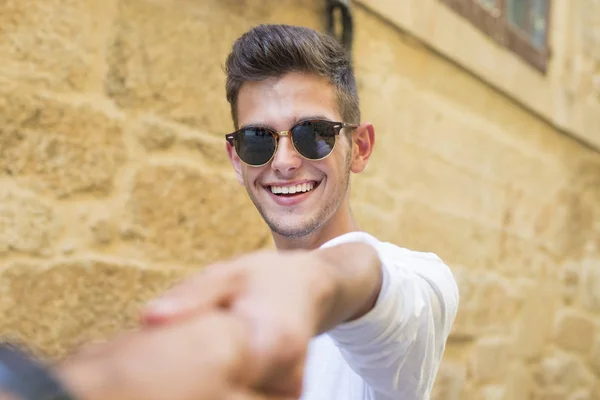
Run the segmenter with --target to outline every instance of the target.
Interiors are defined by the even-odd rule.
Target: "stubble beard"
[[[279,219],[285,218],[285,216],[277,218],[269,215],[255,196],[248,190],[248,193],[255,206],[273,233],[291,239],[295,239],[306,238],[317,232],[330,221],[331,217],[338,211],[346,195],[349,188],[350,172],[350,157],[347,157],[344,170],[344,175],[340,181],[339,186],[332,197],[328,199],[322,207],[313,216],[309,216],[306,220],[302,221],[296,226],[292,227],[282,223]],[[288,213],[292,215],[293,211]]]

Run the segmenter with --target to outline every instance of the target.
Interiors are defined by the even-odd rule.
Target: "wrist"
[[[353,242],[323,249],[318,251],[326,266],[324,274],[337,290],[333,291],[335,298],[332,302],[333,306],[329,320],[329,329],[339,324],[358,319],[370,311],[375,305],[382,286],[383,276],[381,262],[375,249],[366,243],[358,242]]]
[[[122,380],[118,378],[120,368],[116,366],[110,351],[96,354],[83,353],[74,355],[63,362],[56,366],[55,373],[57,377],[61,382],[73,395],[76,400],[102,400],[106,399],[119,400],[127,398],[119,387],[119,382]]]
[[[307,283],[309,292],[312,294],[313,324],[315,334],[320,334],[334,327],[337,323],[332,323],[332,315],[334,315],[339,307],[336,303],[338,303],[342,287],[336,265],[321,249],[313,253],[316,258],[311,261],[308,266],[305,266],[305,271],[310,275]]]

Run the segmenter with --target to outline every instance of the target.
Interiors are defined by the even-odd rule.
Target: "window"
[[[548,44],[548,23],[550,15],[551,0],[440,0],[472,23],[498,43],[514,52],[523,59],[542,72],[546,72],[548,59],[550,55],[550,50]]]

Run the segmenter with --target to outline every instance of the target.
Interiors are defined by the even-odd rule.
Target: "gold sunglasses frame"
[[[349,123],[318,119],[311,119],[307,120],[301,120],[294,124],[289,130],[281,131],[277,131],[268,127],[259,126],[259,128],[266,130],[275,138],[275,147],[273,153],[267,162],[260,165],[255,165],[247,163],[238,156],[243,163],[251,167],[261,167],[270,163],[273,159],[278,149],[279,139],[281,137],[289,136],[294,150],[303,158],[309,161],[320,161],[330,156],[333,152],[337,143],[337,138],[343,128],[354,129],[358,128],[358,125]],[[330,152],[324,157],[317,159],[308,158],[299,152],[292,138],[294,129],[303,124],[315,122],[326,123],[332,127],[335,133],[334,142]],[[237,137],[242,131],[254,126],[247,126],[236,131],[225,135],[226,141],[237,151],[235,144]]]

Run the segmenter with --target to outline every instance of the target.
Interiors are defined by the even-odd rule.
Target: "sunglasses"
[[[225,136],[228,143],[235,148],[238,156],[245,164],[255,167],[264,166],[272,160],[277,150],[280,136],[289,136],[295,150],[304,158],[313,161],[322,160],[331,154],[335,146],[336,138],[343,128],[356,129],[358,125],[340,122],[335,122],[327,120],[312,119],[297,122],[290,130],[278,132],[270,128],[259,126],[251,126],[245,127]]]

